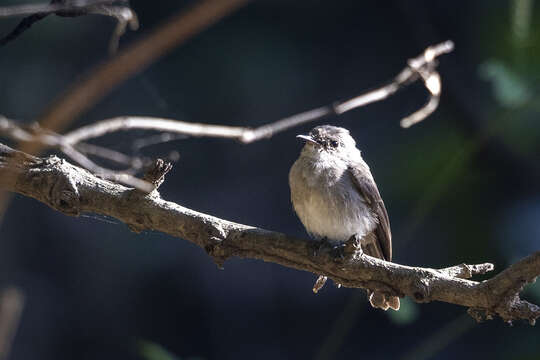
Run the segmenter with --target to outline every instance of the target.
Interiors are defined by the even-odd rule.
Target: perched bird
[[[368,255],[390,261],[392,257],[392,249],[390,225],[386,209],[375,182],[368,166],[362,158],[354,140],[347,129],[326,125],[314,127],[308,135],[298,135],[297,137],[305,141],[301,154],[290,169],[289,178],[292,204],[296,213],[309,234],[319,241],[325,240],[335,245],[343,244],[353,236],[360,240],[363,252]],[[371,306],[385,310],[389,308],[398,310],[400,306],[399,298],[376,292],[367,291]]]

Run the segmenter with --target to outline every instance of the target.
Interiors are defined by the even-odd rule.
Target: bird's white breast
[[[326,238],[332,242],[340,242],[347,241],[353,234],[362,238],[376,228],[377,219],[365,203],[363,198],[355,187],[347,170],[347,164],[342,160],[323,152],[315,153],[303,153],[292,167],[289,176],[292,203],[297,214],[308,232],[316,238]]]

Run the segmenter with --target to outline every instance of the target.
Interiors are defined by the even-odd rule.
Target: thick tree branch
[[[540,273],[540,252],[535,253],[513,265],[487,281],[477,282],[460,278],[492,270],[492,264],[464,265],[441,270],[405,266],[370,257],[354,251],[343,259],[324,252],[315,254],[313,242],[258,228],[235,223],[200,213],[162,199],[157,191],[147,194],[98,178],[87,171],[56,157],[38,158],[12,149],[0,143],[0,188],[34,198],[63,213],[76,216],[86,211],[111,216],[127,224],[133,231],[152,230],[159,231],[188,240],[200,246],[220,265],[229,257],[254,258],[326,276],[342,286],[375,290],[398,296],[409,296],[418,302],[441,301],[460,305],[470,308],[470,313],[480,320],[497,315],[507,321],[524,319],[533,324],[540,315],[540,307],[519,298],[519,293],[525,284],[533,282]],[[149,176],[158,183],[170,167],[164,164],[157,164]],[[5,173],[16,178],[16,182],[4,181]]]

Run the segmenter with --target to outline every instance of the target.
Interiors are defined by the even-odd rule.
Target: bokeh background
[[[127,81],[73,123],[71,128],[117,115],[146,115],[217,124],[254,126],[352,96],[387,82],[428,45],[451,39],[457,44],[454,52],[441,58],[439,69],[444,83],[440,108],[425,121],[407,130],[400,128],[398,120],[419,108],[427,98],[422,85],[415,85],[384,101],[318,123],[329,123],[350,129],[373,172],[388,209],[393,230],[395,262],[409,265],[444,267],[460,263],[494,262],[498,270],[540,248],[540,90],[540,5],[533,0],[433,1],[426,0],[376,1],[339,0],[283,1],[255,1],[211,27]],[[310,292],[316,275],[258,261],[232,259],[220,271],[201,249],[186,241],[150,231],[137,235],[116,220],[90,214],[76,218],[66,217],[31,199],[16,195],[0,226],[0,285],[19,287],[27,299],[9,359],[339,359],[363,357],[373,359],[452,359],[479,356],[495,359],[540,359],[540,329],[520,322],[511,327],[498,320],[477,324],[460,307],[443,303],[417,304],[405,299],[400,312],[383,312],[369,308],[363,291],[326,286],[317,296]],[[212,215],[297,236],[307,236],[290,205],[287,175],[301,148],[294,135],[309,131],[311,124],[247,146],[221,139],[182,139],[144,149],[148,156],[164,156],[176,150],[181,156],[160,191],[164,198]],[[75,18],[49,17],[0,50],[0,114],[28,122],[38,117],[52,100],[82,73],[107,58],[107,45],[115,21],[105,17],[90,16]],[[142,27],[122,38],[121,47],[134,41],[191,2],[132,0]],[[153,135],[139,131],[108,136],[96,142],[129,153],[135,139]],[[527,287],[524,297],[540,303],[539,284]],[[0,34],[8,33],[20,18],[1,19]],[[2,6],[23,3],[3,0]]]

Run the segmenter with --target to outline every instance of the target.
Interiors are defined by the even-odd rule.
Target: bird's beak
[[[305,141],[308,142],[312,143],[316,145],[320,145],[310,136],[306,135],[297,135],[296,137]]]

